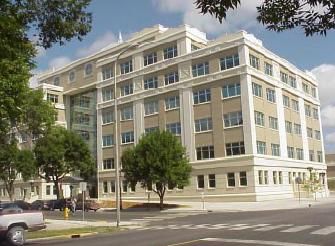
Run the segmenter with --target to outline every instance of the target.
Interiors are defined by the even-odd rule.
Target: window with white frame
[[[74,117],[74,123],[77,124],[84,125],[88,126],[90,123],[90,115],[88,114],[86,114],[82,112],[75,112]]]
[[[208,187],[214,189],[212,188],[216,188],[216,175],[214,174],[208,174]]]
[[[272,156],[280,156],[280,145],[278,144],[271,143],[271,150]]]
[[[241,155],[245,154],[245,150],[244,143],[242,140],[241,142],[237,142],[229,143],[226,144],[226,155],[229,156],[237,155]]]
[[[288,96],[284,95],[283,96],[283,105],[288,108],[290,107],[290,100]]]
[[[233,173],[227,173],[227,183],[228,187],[234,187],[236,186],[235,177],[235,173],[231,172]]]
[[[145,116],[156,114],[157,114],[159,110],[159,106],[158,101],[148,101],[150,102],[145,102],[144,105],[145,112]]]
[[[159,127],[157,126],[155,127],[151,127],[145,128],[145,132],[146,134],[151,133],[155,131],[158,131],[159,129]]]
[[[259,170],[258,173],[258,183],[259,185],[263,185],[264,183],[264,171],[263,170]]]
[[[144,66],[145,66],[156,63],[157,61],[157,53],[155,52],[151,52],[153,53],[148,54],[143,57],[144,61]]]
[[[243,124],[242,111],[237,111],[235,112],[230,112],[226,114],[224,114],[224,126],[226,127],[239,126]]]
[[[304,92],[308,94],[309,94],[309,88],[308,84],[304,83],[302,83],[302,87]]]
[[[267,62],[265,62],[264,65],[264,71],[266,75],[273,76],[273,65]]]
[[[303,151],[304,150],[300,148],[296,148],[296,156],[297,160],[303,160],[304,155]]]
[[[311,106],[306,104],[304,105],[305,109],[305,114],[307,117],[311,117]]]
[[[291,100],[292,104],[292,108],[293,110],[298,112],[299,110],[299,102],[296,100],[293,99]]]
[[[158,88],[158,78],[156,77],[150,77],[152,78],[148,78],[144,80],[144,89],[146,90],[156,88]]]
[[[299,124],[294,123],[294,133],[298,135],[301,135],[301,125]]]
[[[271,129],[278,130],[278,118],[270,116],[269,117],[269,126]]]
[[[262,154],[265,155],[266,153],[266,143],[262,141],[257,141],[256,144],[257,148],[257,152],[258,154]]]
[[[281,71],[280,72],[280,78],[283,83],[288,84],[289,83],[288,74]]]
[[[199,189],[203,189],[205,188],[204,175],[197,175],[197,188]]]
[[[212,118],[201,118],[203,119],[198,119],[194,121],[195,123],[195,132],[202,132],[212,130]]]
[[[316,130],[314,131],[315,139],[320,140],[321,140],[321,134],[319,130]]]
[[[294,147],[292,147],[288,146],[287,149],[288,154],[288,158],[294,158]]]
[[[116,191],[116,187],[115,180],[112,180],[110,183],[110,185],[111,193],[115,193]]]
[[[234,67],[239,65],[239,56],[238,54],[234,54],[234,55],[224,57],[220,59],[220,66],[221,70],[226,70]]]
[[[91,75],[93,71],[93,67],[92,63],[89,63],[85,65],[85,76],[87,76]]]
[[[177,45],[172,46],[168,47],[163,50],[164,55],[164,59],[170,59],[175,57],[179,55],[178,54]]]
[[[260,126],[264,126],[265,124],[264,117],[264,113],[258,111],[254,111],[255,123],[256,125]]]
[[[109,87],[105,87],[107,88],[103,88],[101,92],[102,92],[102,100],[103,102],[112,100],[114,95],[114,93],[113,88]]]
[[[308,127],[307,128],[307,137],[309,138],[313,138],[313,129]]]
[[[269,182],[268,175],[268,171],[264,171],[264,184],[268,184]]]
[[[180,102],[179,95],[175,96],[172,96],[165,98],[165,110],[170,110],[175,109],[180,107]]]
[[[106,136],[102,136],[102,145],[103,147],[112,146],[114,144],[113,141],[113,135],[104,135]]]
[[[109,109],[105,110],[103,110],[102,113],[102,123],[105,124],[112,123],[114,120],[114,114],[113,110]]]
[[[323,152],[321,151],[317,151],[317,161],[321,163],[323,162]]]
[[[133,119],[133,107],[125,107],[127,108],[122,108],[121,111],[121,120],[129,120]]]
[[[103,170],[106,170],[115,169],[114,164],[114,158],[106,158],[108,159],[104,159],[103,162]]]
[[[240,181],[239,185],[242,186],[246,186],[248,185],[247,178],[247,173],[244,171],[240,172],[239,173],[239,177]]]
[[[293,181],[292,174],[292,172],[288,172],[288,183],[290,184],[294,183],[291,181]]]
[[[283,176],[282,171],[279,171],[278,174],[278,178],[279,184],[283,184]]]
[[[125,132],[121,133],[122,144],[131,143],[135,142],[134,141],[134,132],[132,131],[128,131],[130,132]]]
[[[274,103],[276,102],[276,97],[275,90],[268,88],[266,89],[267,99],[268,101]]]
[[[69,82],[74,82],[75,80],[75,74],[76,76],[75,71],[70,71],[68,76]]]
[[[259,97],[263,97],[262,89],[262,85],[260,85],[256,83],[255,84],[253,81],[252,86],[253,95]]]
[[[203,62],[205,63],[200,63],[192,65],[192,73],[193,77],[196,77],[204,75],[209,74],[209,63],[207,62]]]
[[[53,83],[55,86],[59,86],[60,84],[60,76],[59,78],[58,76],[54,78]]]
[[[296,78],[292,76],[289,76],[289,83],[291,87],[296,88],[297,88],[297,85]]]
[[[314,156],[314,150],[309,150],[309,161],[315,161]]]
[[[285,121],[285,128],[287,133],[292,133],[292,122],[288,121]]]
[[[317,108],[313,108],[313,118],[317,120],[319,119],[319,113]]]
[[[197,160],[205,160],[215,158],[214,153],[214,146],[212,145],[208,145],[210,146],[205,146],[197,147],[196,150],[197,156]]]
[[[194,104],[198,104],[211,101],[211,93],[210,89],[203,89],[205,90],[200,90],[193,92],[193,94]]]
[[[164,79],[165,85],[168,85],[173,84],[179,82],[179,76],[178,71],[175,71],[167,74],[165,74]]]
[[[103,193],[108,193],[108,185],[107,181],[104,181],[103,184]]]
[[[180,135],[181,133],[181,126],[180,122],[174,122],[176,123],[172,123],[166,124],[166,130],[170,132],[175,135]]]
[[[125,74],[129,73],[133,71],[133,67],[132,60],[129,60],[125,62],[120,64],[120,68],[121,74]]]
[[[58,95],[47,93],[47,101],[51,102],[52,103],[58,103]]]
[[[315,87],[311,87],[312,96],[315,98],[317,97],[317,92]]]
[[[123,84],[120,88],[121,92],[121,96],[126,96],[132,94],[133,94],[133,83],[131,82],[129,83]]]
[[[102,80],[106,80],[112,78],[113,76],[113,71],[112,67],[103,67],[102,70]]]
[[[273,184],[277,184],[278,182],[278,172],[277,171],[273,171]]]
[[[260,60],[259,58],[255,56],[250,54],[249,56],[250,64],[252,67],[258,70],[260,69]]]
[[[240,96],[241,94],[241,92],[240,83],[236,83],[234,84],[224,85],[222,88],[222,96],[223,98],[227,98],[231,97]]]

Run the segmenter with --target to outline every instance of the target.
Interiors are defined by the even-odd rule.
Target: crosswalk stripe
[[[281,228],[284,227],[294,226],[292,225],[294,224],[280,224],[282,225],[267,226],[266,226],[262,228],[255,229],[254,231],[268,231]]]
[[[279,231],[282,232],[298,232],[312,228],[316,226],[317,225],[304,225],[302,226],[296,226],[285,230]]]
[[[320,235],[327,235],[335,232],[335,226],[328,226],[322,229],[317,230],[312,232],[311,234]]]
[[[257,227],[269,226],[269,224],[258,224],[254,225],[244,225],[235,227],[235,224],[233,228],[227,229],[230,230],[236,230],[236,231],[240,230],[251,229]]]

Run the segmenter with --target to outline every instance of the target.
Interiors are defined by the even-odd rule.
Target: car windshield
[[[17,204],[11,203],[0,203],[0,208],[4,209],[13,208],[19,208]]]

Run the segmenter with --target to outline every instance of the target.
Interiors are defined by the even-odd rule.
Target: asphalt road
[[[214,246],[223,245],[227,246],[262,245],[291,246],[335,246],[335,205],[331,204],[316,207],[293,210],[285,210],[254,212],[217,213],[195,214],[184,215],[180,217],[159,220],[147,221],[145,226],[139,229],[109,234],[77,239],[41,242],[35,242],[27,245],[46,245],[57,246],[61,245],[82,246],[90,245],[101,246],[116,246],[120,245],[153,246]]]

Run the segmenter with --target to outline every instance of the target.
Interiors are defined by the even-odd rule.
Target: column
[[[239,61],[241,66],[242,65],[249,65],[249,47],[245,45],[242,45],[238,47]]]
[[[134,115],[134,136],[135,144],[137,144],[141,136],[144,132],[144,101],[145,100],[142,99],[134,101],[133,105]]]
[[[97,142],[96,140],[97,146],[97,186],[98,200],[100,197],[100,178],[99,173],[102,168],[101,166],[103,161],[102,158],[103,158],[102,155],[102,109],[99,109],[97,106],[97,116],[96,120],[97,124],[96,123],[97,129],[97,135],[96,133]],[[101,102],[102,100],[102,94],[101,92],[102,88],[97,88],[97,103]]]

